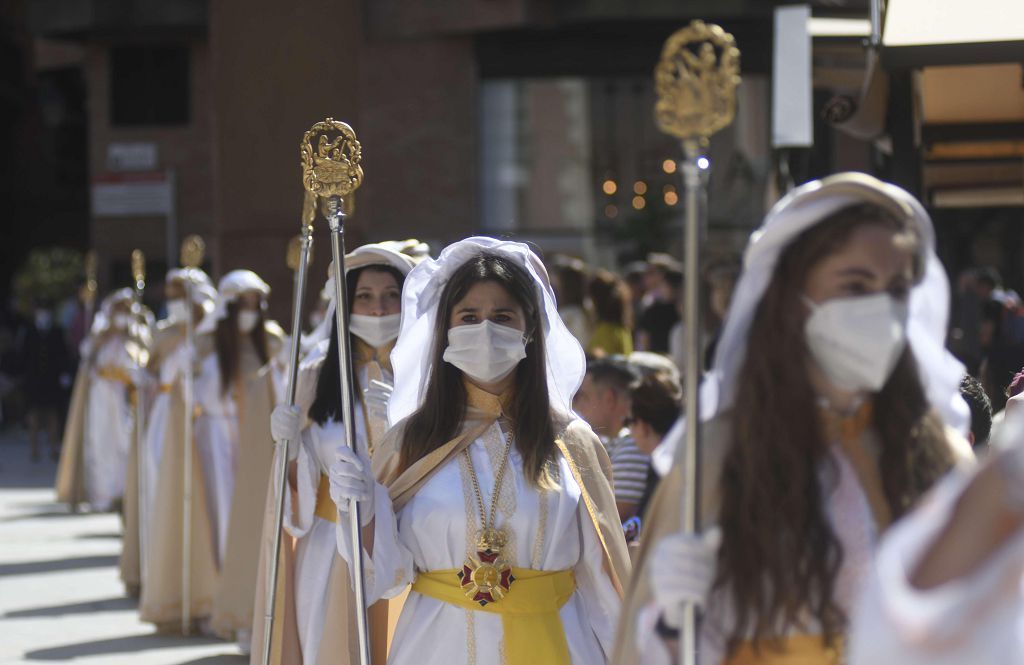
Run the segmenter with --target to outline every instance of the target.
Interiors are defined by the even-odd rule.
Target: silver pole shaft
[[[328,217],[331,233],[332,252],[335,268],[335,318],[341,382],[343,417],[347,444],[352,450],[356,450],[354,395],[352,383],[352,362],[349,338],[348,311],[345,264],[344,229],[345,215],[340,197],[333,197],[329,200],[330,213]],[[354,501],[348,512],[351,538],[354,547],[353,582],[359,643],[359,665],[370,665],[370,651],[364,577],[362,533],[359,503]]]
[[[135,390],[136,403],[135,408],[135,437],[137,472],[138,535],[140,570],[140,582],[145,580],[147,569],[146,554],[148,550],[148,494],[149,490],[148,477],[148,458],[145,446],[145,420],[144,385],[136,385]],[[136,324],[140,330],[144,320],[142,300],[144,284],[137,281],[135,294]],[[140,357],[142,352],[142,334],[138,340]],[[146,369],[139,363],[140,370]]]
[[[270,665],[272,649],[272,639],[275,616],[276,595],[282,536],[285,495],[287,491],[288,452],[290,440],[275,442],[275,468],[279,470],[276,482],[274,534],[271,564],[268,573],[268,581],[264,619],[264,635],[262,661],[263,665]],[[292,334],[290,348],[289,380],[288,384],[287,405],[292,408],[295,404],[300,357],[303,303],[312,237],[311,227],[302,234],[300,249],[300,261],[296,274],[293,298]]]
[[[879,47],[881,43],[882,29],[882,0],[869,0],[870,4],[870,22],[871,26],[870,45],[873,49]]]
[[[683,465],[685,496],[683,511],[683,530],[687,533],[696,533],[698,529],[698,453],[700,422],[699,399],[699,387],[702,363],[700,343],[701,331],[700,288],[701,283],[700,262],[700,247],[703,228],[702,209],[703,188],[698,160],[701,156],[699,143],[689,140],[683,142],[685,156],[682,167],[685,190],[685,206],[686,214],[684,234],[685,280],[684,288],[685,340],[686,360],[684,381],[685,417],[685,435]],[[684,665],[696,665],[697,641],[697,616],[695,606],[688,604],[683,607],[680,646],[680,662]]]
[[[186,322],[186,340],[187,358],[183,385],[185,407],[183,464],[183,511],[182,534],[182,567],[181,630],[183,635],[189,635],[191,631],[191,548],[193,439],[194,395],[195,329],[193,308],[191,275],[185,280],[186,288],[186,299],[188,303]]]

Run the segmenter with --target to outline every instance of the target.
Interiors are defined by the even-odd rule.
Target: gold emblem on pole
[[[732,123],[736,109],[736,89],[740,81],[740,52],[736,46],[734,37],[719,26],[696,20],[672,35],[666,42],[654,73],[655,86],[658,97],[655,107],[655,119],[660,131],[684,140],[693,139],[703,140]]]
[[[337,196],[346,197],[360,186],[363,178],[363,170],[361,166],[361,146],[352,128],[346,123],[329,118],[312,126],[305,134],[300,145],[303,185],[307,191],[322,198]]]
[[[200,266],[204,260],[206,247],[205,243],[201,237],[197,235],[190,235],[183,240],[181,248],[180,258],[180,262],[183,267],[190,268],[196,268]]]

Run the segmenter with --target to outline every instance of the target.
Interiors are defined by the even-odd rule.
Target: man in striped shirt
[[[574,400],[574,410],[588,422],[604,444],[612,464],[615,496],[620,519],[624,522],[635,515],[646,485],[649,456],[638,450],[626,425],[631,413],[631,392],[640,384],[641,374],[624,356],[609,356],[588,362],[587,371],[584,381]]]

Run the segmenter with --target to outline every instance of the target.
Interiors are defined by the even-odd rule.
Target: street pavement
[[[25,432],[0,432],[0,664],[59,662],[112,665],[126,664],[141,665],[243,665],[248,662],[235,645],[209,638],[187,638],[155,634],[152,626],[139,621],[134,600],[126,597],[117,567],[121,546],[119,517],[114,514],[70,514],[67,507],[56,503],[53,488],[56,464],[48,459],[32,464]]]

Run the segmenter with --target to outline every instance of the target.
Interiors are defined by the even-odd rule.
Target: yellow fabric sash
[[[826,646],[821,635],[793,635],[781,640],[778,649],[766,644],[757,651],[749,641],[741,643],[734,654],[725,661],[722,665],[839,665],[842,661],[842,640],[838,638],[836,646],[830,647]]]
[[[128,386],[133,385],[133,381],[131,376],[128,371],[119,366],[111,365],[99,367],[96,371],[97,377],[103,379],[122,383]]]
[[[513,568],[514,583],[503,599],[483,607],[466,596],[455,569],[419,573],[412,587],[413,591],[468,610],[493,613],[501,616],[504,635],[504,661],[511,665],[571,665],[566,638],[558,611],[569,599],[576,589],[573,570],[547,571]]]
[[[325,474],[321,474],[319,483],[317,489],[316,503],[314,512],[315,516],[333,523],[337,523],[337,507],[330,495],[330,488],[329,479]]]

